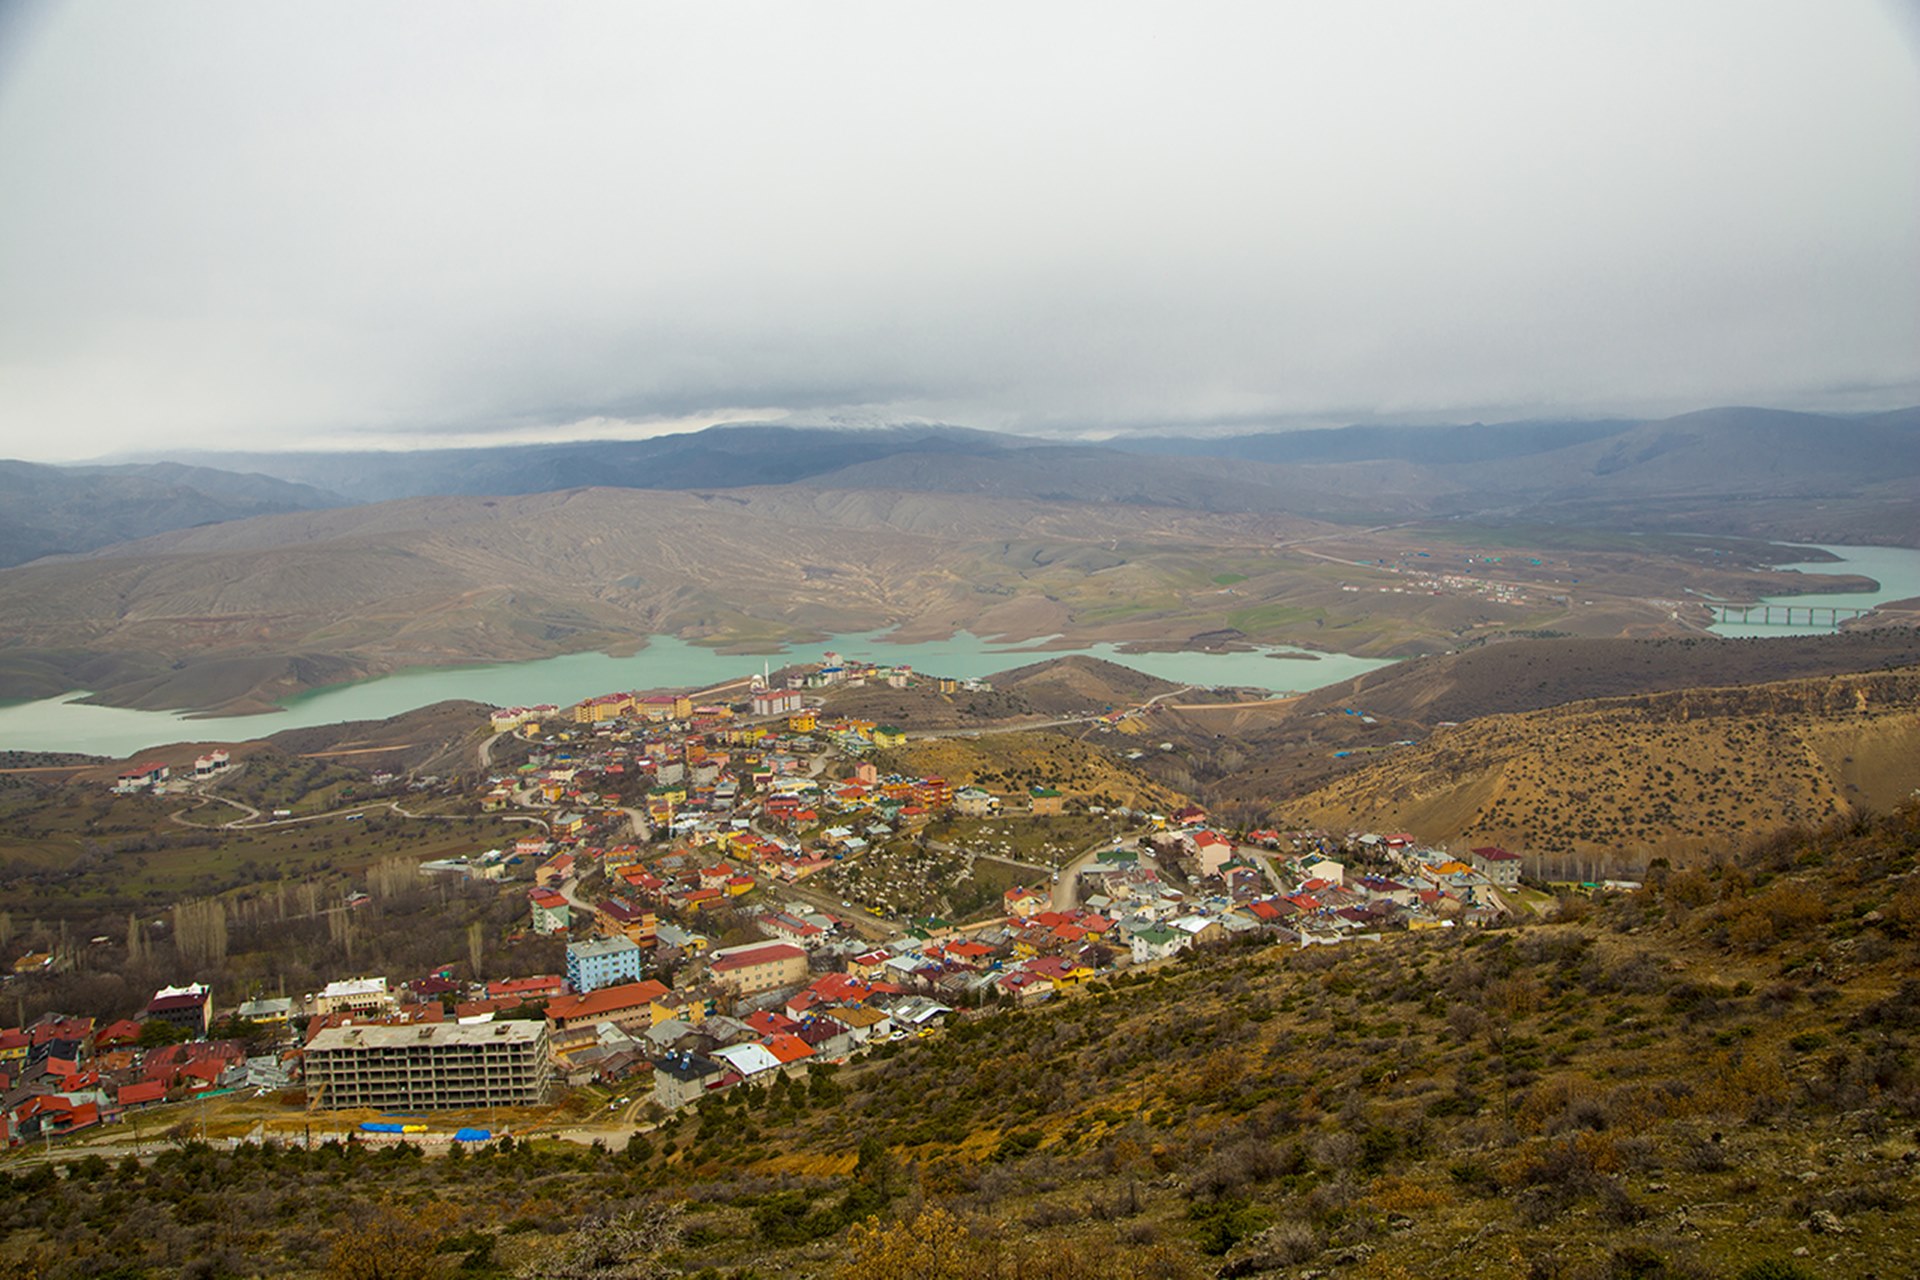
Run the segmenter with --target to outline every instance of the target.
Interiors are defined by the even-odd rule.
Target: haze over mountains
[[[1920,536],[1920,408],[1860,417],[1723,407],[1651,422],[1570,421],[1427,427],[1356,427],[1215,437],[1158,435],[1079,444],[939,425],[866,429],[740,425],[650,439],[397,452],[195,454],[196,467],[169,462],[76,468],[7,464],[0,481],[17,498],[0,521],[0,565],[97,547],[170,529],[261,514],[423,496],[527,494],[590,486],[683,490],[802,484],[818,488],[959,493],[1069,503],[1119,503],[1220,512],[1288,512],[1323,519],[1360,522],[1496,510],[1513,519],[1643,525],[1914,544]],[[1816,514],[1795,507],[1810,498],[1831,504]]]
[[[1218,510],[1274,509],[1276,504],[1313,499],[1332,480],[1338,489],[1367,487],[1390,499],[1419,495],[1429,509],[1444,510],[1515,492],[1539,501],[1657,496],[1785,497],[1850,494],[1920,477],[1920,407],[1864,416],[1840,416],[1730,406],[1653,421],[1573,421],[1419,427],[1366,426],[1230,436],[1155,435],[1076,444],[947,426],[864,429],[741,425],[650,439],[405,452],[206,454],[209,464],[279,476],[363,502],[433,494],[521,494],[588,485],[660,489],[769,485],[808,481],[835,488],[901,488],[1032,496],[1049,484],[1057,500],[1110,500],[1131,487],[1143,502]],[[1160,490],[1185,480],[1237,481],[1230,492],[1168,496]],[[1161,458],[1149,466],[1134,460],[1141,453]]]
[[[0,459],[0,566],[21,563],[47,555],[80,551],[199,524],[340,505],[344,500],[306,485],[265,475],[169,462],[63,467]]]

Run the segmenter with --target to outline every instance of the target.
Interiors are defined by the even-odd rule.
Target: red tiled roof
[[[34,1045],[41,1045],[57,1040],[81,1041],[93,1032],[96,1020],[89,1016],[60,1019],[38,1024],[29,1029],[29,1034]]]
[[[458,1020],[478,1018],[504,1010],[519,1007],[520,1001],[483,999],[456,1003],[453,1016]]]
[[[547,1008],[547,1018],[551,1023],[573,1022],[630,1010],[670,994],[670,989],[658,981],[649,980],[603,988],[583,995],[562,997],[550,1002]]]
[[[800,1024],[792,1018],[763,1010],[754,1013],[745,1019],[746,1024],[763,1035],[795,1032]]]
[[[715,972],[729,972],[739,969],[782,960],[805,959],[807,953],[797,946],[783,943],[774,943],[725,956],[713,962],[712,967]]]
[[[120,1086],[115,1099],[121,1107],[160,1102],[166,1098],[167,1085],[158,1079]]]
[[[766,1037],[761,1043],[784,1065],[813,1055],[813,1048],[798,1036],[788,1033],[779,1033]]]
[[[141,1030],[140,1023],[132,1019],[121,1019],[104,1028],[96,1038],[96,1045],[103,1048],[117,1045],[137,1043]]]

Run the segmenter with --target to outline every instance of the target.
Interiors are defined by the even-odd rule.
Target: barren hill
[[[1058,613],[1083,613],[1081,636],[1125,640],[1203,625],[1214,603],[1203,565],[1224,550],[1254,557],[1278,540],[1317,533],[1321,526],[1285,517],[1226,516],[1135,508],[1091,509],[931,494],[781,489],[694,494],[595,489],[507,498],[424,498],[344,510],[293,514],[185,530],[81,557],[0,571],[0,605],[13,647],[0,677],[0,696],[41,696],[77,686],[82,665],[98,672],[107,698],[149,706],[256,706],[321,670],[329,680],[432,663],[517,660],[593,648],[618,648],[651,633],[746,645],[898,625],[904,638],[947,635],[962,627],[1030,637],[1060,630]],[[1152,587],[1153,609],[1140,609],[1142,588]]]
[[[1549,873],[1640,868],[1656,856],[1691,862],[1786,826],[1814,824],[1867,807],[1889,808],[1920,786],[1920,667],[1733,687],[1692,689],[1582,702],[1536,712],[1491,716],[1436,732],[1427,742],[1386,755],[1343,778],[1280,806],[1286,821],[1306,826],[1408,830],[1430,840],[1499,844],[1541,856]]]
[[[1262,825],[1295,799],[1426,741],[1437,726],[1606,698],[1699,688],[1751,686],[1790,678],[1852,674],[1920,664],[1920,632],[1902,626],[1825,636],[1732,640],[1695,636],[1654,639],[1515,639],[1442,656],[1410,660],[1287,702],[1217,710],[1171,708],[1156,717],[1153,733],[1176,744],[1176,752],[1151,754],[1143,763],[1157,779],[1201,797],[1211,808],[1246,825]]]
[[[1022,695],[1038,711],[1056,714],[1096,713],[1112,708],[1125,708],[1180,688],[1176,684],[1109,661],[1078,655],[1031,664],[1000,673],[991,678],[996,690]]]
[[[1375,715],[1422,722],[1464,721],[1487,715],[1530,711],[1579,700],[1710,686],[1744,685],[1819,675],[1836,675],[1920,664],[1920,631],[1910,627],[1886,627],[1821,636],[1735,639],[1712,637],[1519,639],[1404,662],[1305,696],[1297,708],[1303,715],[1353,705]]]

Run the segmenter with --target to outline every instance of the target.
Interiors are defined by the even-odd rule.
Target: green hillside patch
[[[1325,618],[1325,611],[1277,603],[1272,603],[1228,612],[1225,616],[1228,625],[1251,635],[1261,635],[1312,624]]]

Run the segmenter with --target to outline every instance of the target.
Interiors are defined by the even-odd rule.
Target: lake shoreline
[[[325,724],[384,719],[438,702],[459,699],[500,706],[552,704],[565,707],[597,693],[628,689],[699,690],[757,674],[759,668],[819,662],[828,650],[883,665],[911,665],[918,673],[980,679],[1029,662],[1078,654],[1113,662],[1181,684],[1257,689],[1273,695],[1298,694],[1333,685],[1396,661],[1286,646],[1241,645],[1143,647],[1139,641],[1077,643],[1055,634],[1009,643],[958,632],[946,638],[904,641],[890,630],[827,637],[765,653],[731,653],[673,636],[634,637],[619,646],[625,653],[586,652],[504,663],[468,663],[444,667],[417,667],[293,692],[274,710],[257,705],[242,713],[140,709],[85,702],[94,695],[79,690],[0,706],[0,750],[58,750],[119,758],[184,737],[202,737],[225,721],[256,736]],[[1832,602],[1843,610],[1920,595],[1920,552],[1902,548],[1824,546],[1816,549],[1834,559],[1796,562],[1814,575],[1850,582],[1872,577],[1878,591],[1831,593]],[[1711,633],[1725,639],[1806,634],[1807,630],[1779,626],[1742,628],[1718,624]],[[1792,595],[1795,606],[1828,603],[1816,592]],[[1830,565],[1842,573],[1818,574]]]

